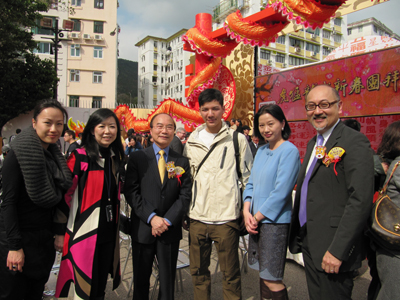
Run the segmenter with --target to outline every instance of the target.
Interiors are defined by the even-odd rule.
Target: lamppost
[[[54,38],[48,38],[46,39],[51,39],[53,41],[53,45],[52,45],[54,53],[55,67],[56,76],[58,77],[58,49],[62,47],[59,43],[62,41],[58,38],[63,38],[64,36],[63,31],[72,31],[72,30],[74,26],[74,22],[70,20],[64,20],[63,23],[63,28],[65,29],[59,29],[59,22],[58,18],[55,19],[54,26],[53,25],[53,19],[51,18],[42,18],[41,22],[41,26],[47,28],[49,28],[54,34]],[[58,94],[58,82],[56,82],[53,89],[53,98],[57,100]],[[68,39],[63,39],[64,41],[68,41]]]

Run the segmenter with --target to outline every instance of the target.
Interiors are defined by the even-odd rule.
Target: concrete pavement
[[[304,268],[291,260],[287,260],[285,272],[284,281],[288,289],[289,297],[292,300],[308,300],[308,295]],[[245,300],[259,299],[259,279],[257,271],[247,268],[247,272],[242,271],[242,295]],[[112,284],[110,278],[108,284],[105,299],[132,299],[132,291],[128,298],[128,290],[132,277],[132,263],[130,256],[121,285],[114,291],[111,290]],[[355,279],[352,300],[365,300],[370,279],[369,270],[365,260],[363,266],[360,270],[360,276]],[[212,286],[211,299],[216,300],[223,299],[222,288],[222,276],[219,268],[215,273],[215,269],[217,262],[217,255],[215,249],[213,248],[210,270],[212,275]],[[193,291],[191,277],[188,268],[182,270],[182,280],[183,290],[181,290],[181,283],[178,290],[176,287],[175,300],[182,300],[193,299]],[[123,241],[121,247],[121,269],[123,266],[127,255],[128,241]],[[188,232],[184,231],[184,237],[179,248],[189,252],[187,233]],[[50,289],[55,287],[56,276],[53,274],[50,279],[48,285]],[[152,275],[151,282],[151,290],[155,281]],[[45,299],[58,299],[53,297],[45,297]],[[74,299],[71,296],[66,299]]]

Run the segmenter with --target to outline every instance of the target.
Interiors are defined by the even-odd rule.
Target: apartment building
[[[190,57],[192,53],[183,50],[183,44],[182,37],[187,31],[187,29],[183,29],[166,38],[147,36],[138,42],[135,46],[138,47],[138,105],[147,108],[153,108],[166,98],[171,98],[186,104],[185,95],[185,67],[189,64]]]
[[[117,82],[117,58],[118,34],[119,28],[117,24],[117,0],[70,0],[67,5],[61,3],[57,0],[50,0],[50,10],[43,14],[46,18],[51,18],[53,22],[52,26],[55,27],[55,20],[58,19],[59,29],[63,29],[65,19],[73,22],[73,27],[67,31],[62,31],[59,35],[59,46],[57,63],[58,69],[57,75],[59,79],[57,99],[68,107],[83,107],[88,108],[115,107]],[[32,29],[35,40],[39,42],[38,49],[34,51],[42,58],[48,58],[54,60],[54,47],[52,47],[54,36],[54,32],[49,28],[43,28],[38,20],[38,26]]]
[[[279,36],[275,43],[271,43],[266,47],[258,47],[259,64],[264,65],[268,65],[278,68],[286,68],[321,61],[337,47],[347,40],[347,16],[342,17],[333,19],[322,27],[315,30],[310,28],[301,30],[284,35]],[[219,4],[213,10],[213,29],[215,30],[222,27],[228,15],[239,10],[244,18],[247,17],[264,9],[267,1],[253,0],[221,0]]]
[[[365,19],[355,22],[350,23],[347,28],[348,40],[352,40],[360,37],[374,35],[385,36],[390,37],[396,39],[400,41],[400,37],[381,22],[375,18],[371,17],[372,18]]]
[[[119,28],[117,24],[117,12],[118,0],[70,0],[70,4],[73,9],[69,14],[69,19],[74,22],[74,26],[72,30],[68,35],[68,51],[67,55],[68,63],[67,95],[68,101],[67,105],[71,107],[86,107],[97,108],[106,107],[113,108],[116,102],[118,34]]]

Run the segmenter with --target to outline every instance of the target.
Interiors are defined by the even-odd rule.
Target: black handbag
[[[373,206],[370,219],[369,234],[375,243],[384,248],[391,250],[400,250],[400,208],[396,204],[392,202],[390,198],[386,193],[387,186],[400,162],[397,162],[394,167],[384,187],[380,192],[380,195]]]

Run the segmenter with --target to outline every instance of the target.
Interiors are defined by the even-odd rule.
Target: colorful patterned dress
[[[89,299],[94,276],[93,272],[96,246],[98,245],[98,236],[102,203],[104,201],[103,188],[107,181],[104,170],[105,159],[101,157],[95,162],[91,161],[87,155],[85,149],[81,148],[73,152],[68,159],[67,164],[73,174],[73,184],[69,191],[65,194],[65,201],[69,209],[69,215],[65,234],[61,265],[56,288],[56,297],[68,297],[70,283],[73,282],[75,286],[75,295],[74,299]],[[115,191],[118,195],[113,195],[116,200],[115,209],[115,238],[114,259],[112,265],[113,289],[117,288],[121,278],[120,273],[119,250],[119,208],[120,190],[117,184]],[[111,149],[111,161],[112,177],[118,182],[117,177],[114,175],[117,173],[114,162],[114,154]]]

